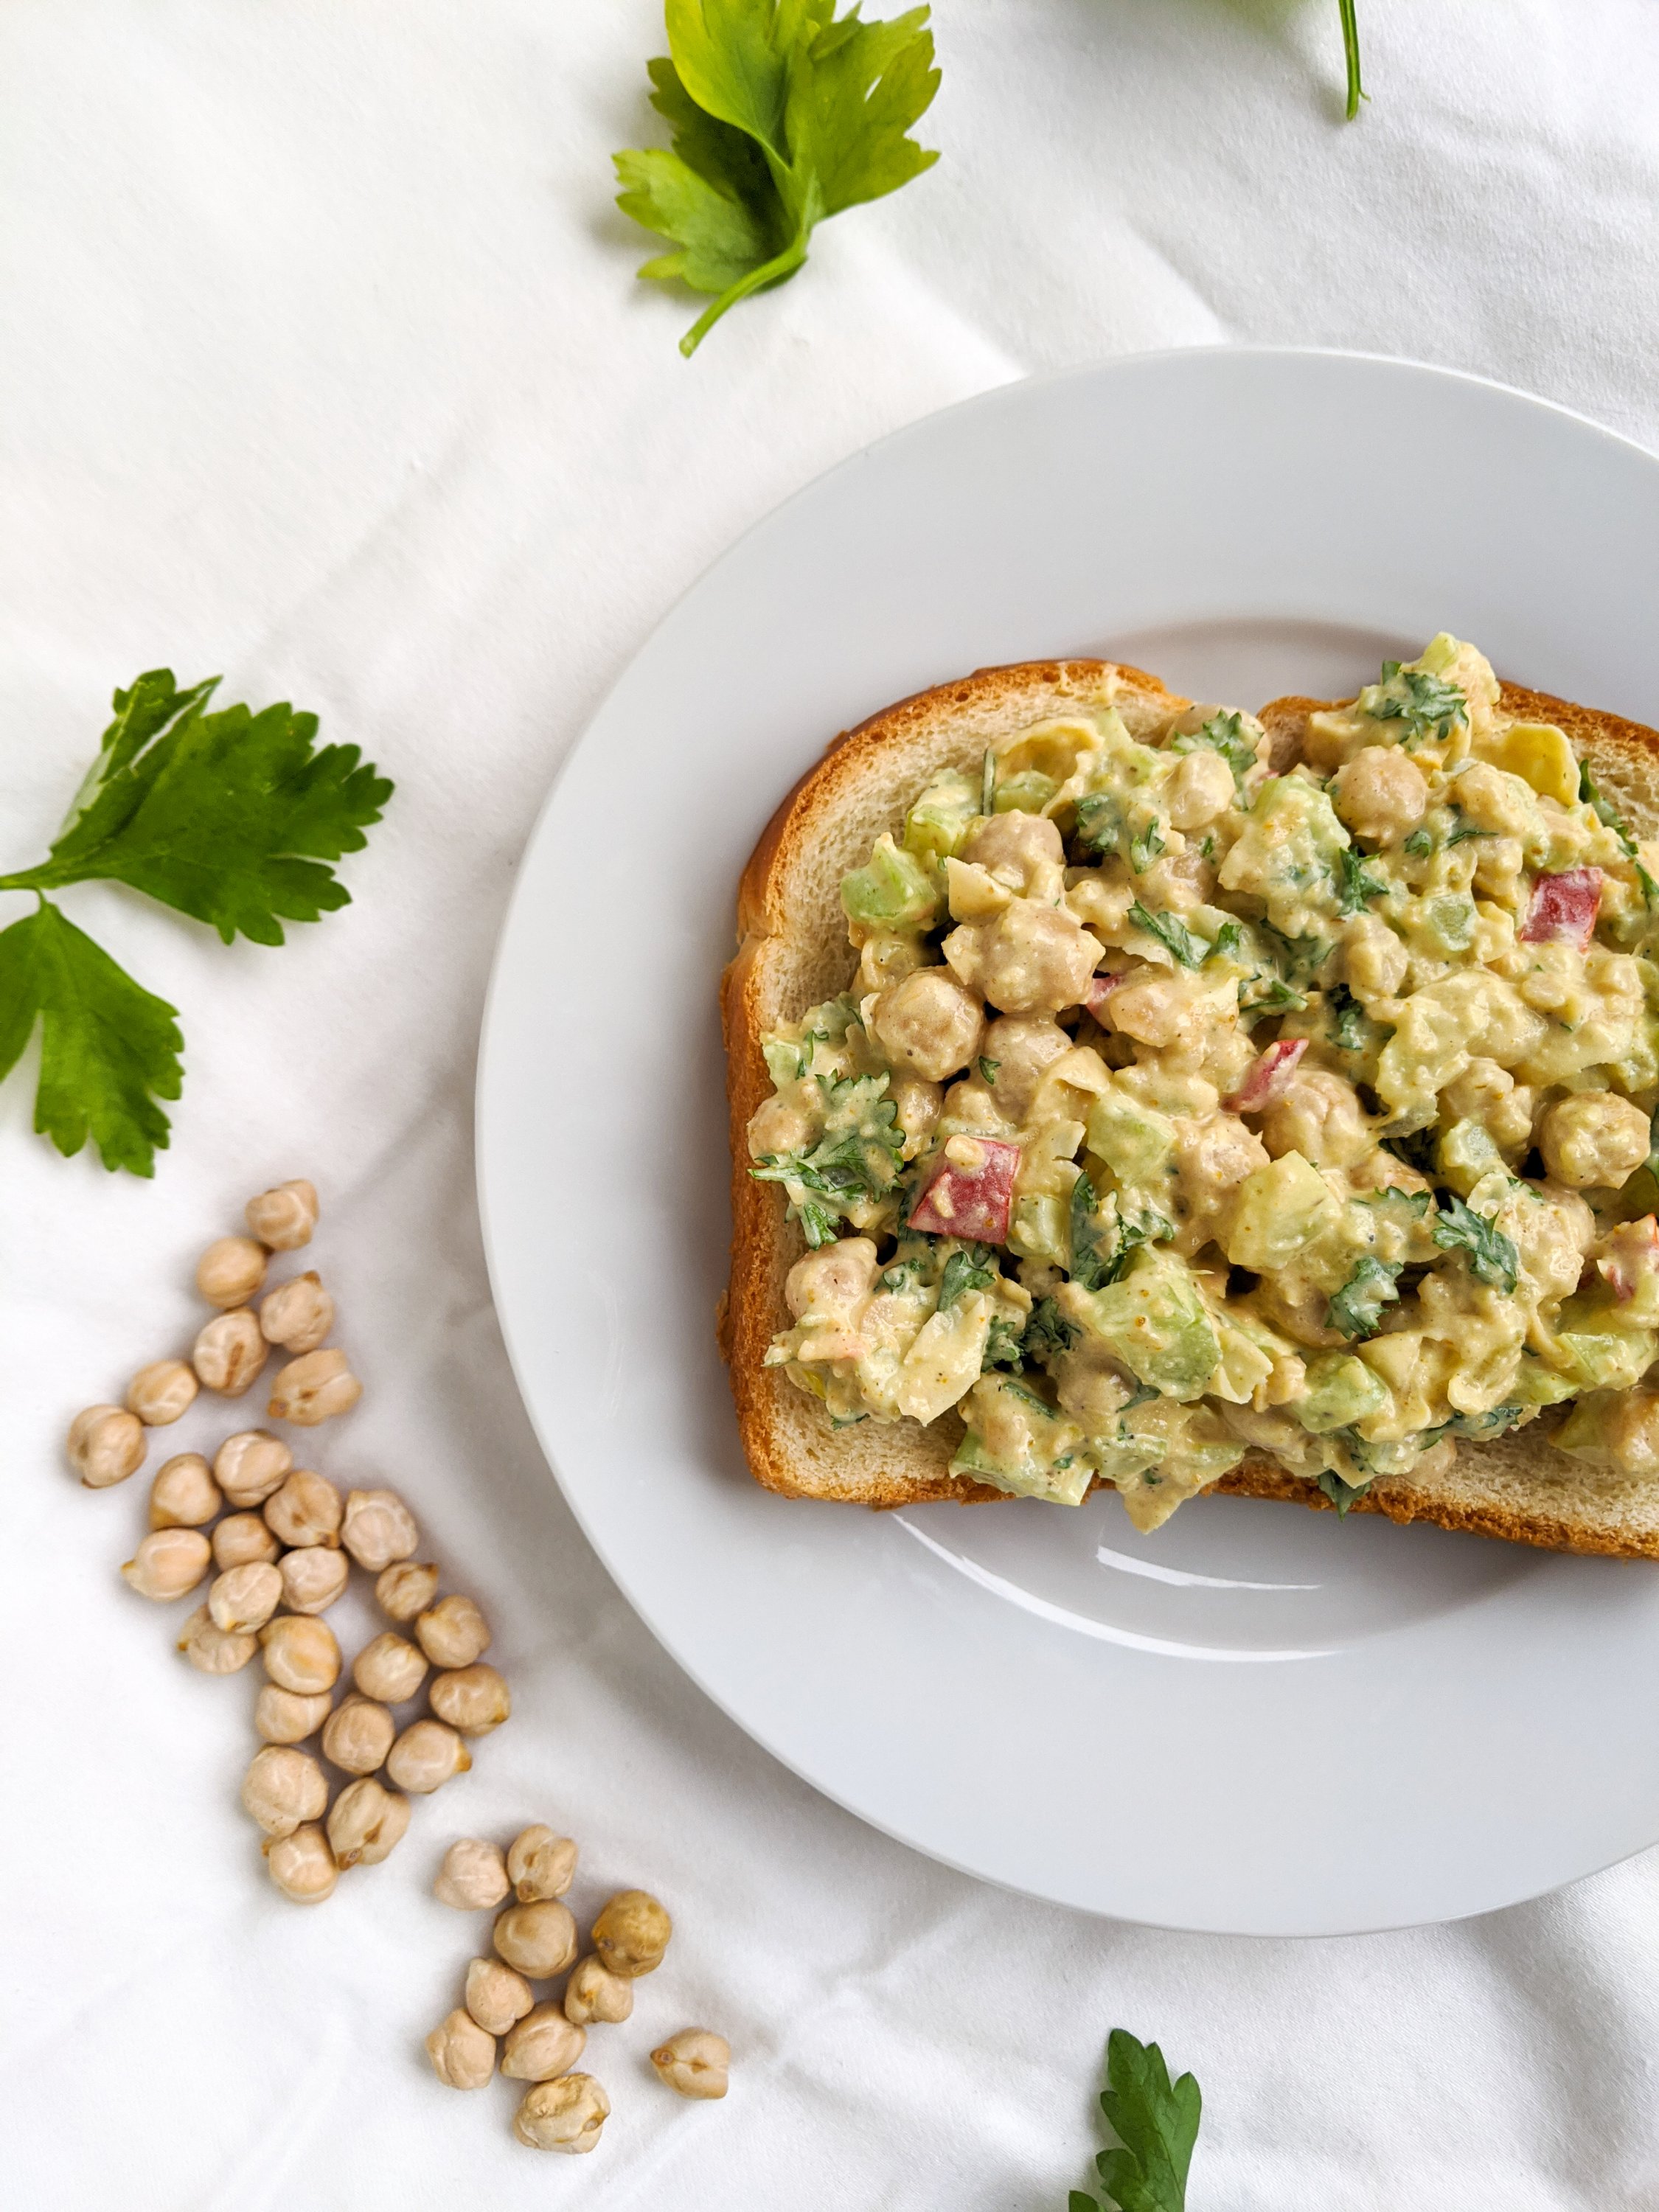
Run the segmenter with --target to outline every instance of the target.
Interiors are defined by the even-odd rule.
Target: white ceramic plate
[[[739,871],[777,799],[837,731],[908,692],[983,665],[1072,653],[1129,658],[1192,695],[1254,705],[1282,690],[1343,693],[1443,626],[1475,641],[1517,681],[1659,722],[1659,463],[1584,421],[1503,388],[1406,364],[1331,355],[1216,350],[1138,359],[998,392],[897,434],[815,483],[732,548],[648,639],[571,757],[529,846],[495,968],[482,1060],[478,1161],[495,1289],[522,1391],[566,1494],[606,1565],[666,1648],[745,1729],[827,1794],[892,1834],[960,1868],[1053,1899],[1163,1926],[1264,1934],[1353,1931],[1471,1914],[1536,1894],[1659,1838],[1659,1734],[1638,1718],[1659,1669],[1659,1574],[1645,1564],[1583,1559],[1259,1501],[1197,1499],[1152,1540],[1137,1537],[1109,1494],[1073,1511],[1033,1504],[871,1513],[771,1498],[746,1476],[713,1334],[728,1238],[723,1072],[715,1001]]]

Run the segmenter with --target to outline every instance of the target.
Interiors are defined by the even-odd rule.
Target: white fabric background
[[[800,280],[731,317],[689,366],[673,343],[695,309],[633,283],[645,243],[610,208],[609,152],[650,138],[642,64],[662,43],[657,0],[11,0],[0,16],[0,716],[6,868],[37,857],[94,745],[110,688],[154,662],[227,675],[226,697],[292,696],[398,778],[390,818],[345,872],[356,903],[276,954],[216,939],[118,891],[75,890],[64,906],[184,1012],[187,1090],[153,1185],[60,1160],[27,1132],[28,1082],[0,1092],[7,1691],[1,2170],[17,2207],[379,2211],[576,2201],[689,2212],[772,2205],[1044,2212],[1088,2175],[1099,2046],[1114,2023],[1158,2037],[1206,2092],[1194,2212],[1618,2212],[1658,2203],[1659,1861],[1651,1855],[1536,1905],[1454,1929],[1306,1945],[1191,1940],[1106,1924],[978,1887],[866,1830],[773,1765],[679,1676],[588,1555],[529,1436],[489,1308],[472,1192],[471,1090],[482,991],[515,859],[559,758],[652,622],[734,534],[823,467],[901,422],[1006,379],[1117,351],[1246,338],[1409,352],[1527,386],[1659,443],[1651,362],[1659,258],[1659,17],[1637,0],[1361,0],[1372,106],[1345,129],[1334,0],[939,0],[944,88],[923,134],[946,158],[916,187],[824,228]],[[173,1621],[115,1580],[141,1525],[145,1481],[91,1496],[62,1470],[64,1423],[198,1326],[189,1268],[252,1190],[293,1172],[314,1176],[327,1209],[316,1247],[369,1395],[316,1455],[336,1474],[401,1484],[455,1581],[487,1603],[519,1709],[467,1778],[421,1807],[399,1855],[307,1914],[270,1891],[235,1799],[253,1683],[196,1677],[171,1652]],[[457,2098],[431,2081],[420,2051],[480,1932],[425,1893],[444,1842],[537,1816],[567,1824],[585,1844],[580,1905],[637,1880],[671,1899],[681,1933],[629,2027],[593,2038],[616,2112],[592,2160],[541,2161],[508,2139],[509,2091]],[[671,2100],[643,2063],[653,2034],[697,2019],[724,2027],[737,2050],[733,2094],[719,2107]],[[1431,453],[1417,485],[1355,486],[1355,527],[1369,499],[1455,500],[1455,471]],[[235,1425],[221,1409],[167,1433],[177,1449]],[[1142,1776],[1123,1775],[1121,1847],[1133,1850]],[[1650,1685],[1610,1685],[1643,1727]]]

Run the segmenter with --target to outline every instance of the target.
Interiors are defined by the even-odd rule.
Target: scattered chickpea
[[[475,1736],[490,1733],[511,1715],[511,1696],[506,1681],[495,1668],[484,1663],[440,1674],[434,1678],[428,1693],[433,1711],[442,1720],[468,1736]]]
[[[222,1631],[213,1621],[205,1603],[197,1608],[186,1622],[176,1646],[198,1671],[216,1675],[239,1671],[252,1657],[258,1646],[258,1638],[253,1634]]]
[[[145,1427],[137,1416],[121,1407],[97,1404],[81,1412],[70,1425],[67,1443],[69,1462],[85,1486],[94,1488],[111,1486],[129,1478],[143,1462],[148,1448]]]
[[[279,1486],[294,1464],[292,1453],[287,1444],[266,1431],[253,1430],[232,1435],[221,1447],[213,1463],[213,1472],[226,1497],[237,1507],[259,1506]]]
[[[214,1480],[206,1459],[198,1453],[179,1454],[165,1462],[152,1482],[149,1506],[149,1526],[152,1530],[172,1526],[202,1526],[212,1520],[222,1505],[222,1494]]]
[[[447,2086],[464,2091],[485,2087],[495,2069],[496,2050],[495,2038],[483,2030],[464,2008],[457,2008],[425,2039],[425,2046],[436,2075]]]
[[[579,1850],[572,1839],[559,1836],[545,1824],[533,1824],[520,1832],[508,1850],[507,1866],[519,1902],[526,1903],[565,1896],[574,1880]]]
[[[584,2074],[574,2074],[533,2086],[520,2105],[513,2124],[516,2139],[528,2147],[574,2154],[591,2152],[597,2145],[611,2106],[604,2089],[593,2077]]]
[[[258,1324],[265,1340],[297,1355],[313,1352],[324,1344],[335,1321],[335,1303],[314,1271],[309,1271],[269,1291],[260,1304]]]
[[[269,1350],[254,1316],[247,1308],[240,1308],[219,1314],[198,1332],[192,1348],[191,1359],[194,1373],[203,1386],[221,1395],[237,1398],[248,1392],[265,1364]]]
[[[494,1958],[474,1958],[466,1969],[465,2007],[478,2026],[492,2035],[504,2035],[531,2010],[534,1999],[528,1982],[511,1967]]]
[[[426,1659],[415,1646],[390,1630],[377,1636],[358,1653],[352,1668],[354,1683],[365,1696],[389,1705],[404,1702],[416,1695],[428,1670]]]
[[[661,1962],[672,1935],[672,1921],[666,1911],[654,1897],[640,1890],[629,1890],[611,1897],[597,1917],[591,1930],[594,1948],[606,1967],[614,1973],[631,1978],[653,1971]]]
[[[294,1547],[337,1545],[344,1504],[336,1486],[311,1469],[294,1469],[264,1505],[264,1519],[283,1544]]]
[[[212,1558],[208,1539],[198,1529],[173,1527],[150,1532],[143,1538],[133,1558],[120,1568],[122,1577],[140,1595],[160,1601],[168,1601],[186,1595],[202,1581]]]
[[[535,2006],[507,2034],[501,2069],[504,2077],[541,2082],[569,2072],[582,2054],[586,2040],[585,2029],[570,2022],[556,2002],[544,2002]]]
[[[283,1614],[273,1620],[259,1632],[267,1677],[282,1687],[303,1694],[313,1694],[332,1688],[340,1673],[341,1656],[337,1642],[325,1623],[313,1617]]]
[[[383,1612],[401,1624],[412,1620],[429,1606],[436,1592],[439,1577],[435,1564],[416,1564],[411,1561],[398,1561],[384,1569],[375,1581],[375,1598]]]
[[[329,1716],[331,1700],[327,1691],[307,1695],[291,1692],[268,1682],[260,1688],[255,1708],[255,1729],[264,1742],[279,1745],[297,1744],[315,1733]]]
[[[346,1698],[330,1717],[323,1730],[322,1750],[331,1764],[355,1776],[369,1776],[383,1766],[397,1732],[394,1719],[386,1706],[370,1698],[356,1695]]]
[[[305,1904],[322,1901],[331,1895],[338,1880],[337,1869],[322,1826],[309,1823],[286,1837],[268,1840],[263,1847],[271,1880],[289,1900]]]
[[[226,1516],[212,1528],[211,1541],[216,1566],[222,1571],[255,1563],[273,1563],[278,1559],[280,1546],[259,1515],[252,1511],[240,1511]]]
[[[290,1361],[280,1370],[272,1384],[267,1410],[270,1416],[298,1425],[311,1426],[349,1411],[361,1399],[363,1386],[350,1371],[345,1352],[335,1347],[311,1352]]]
[[[316,1615],[328,1609],[344,1591],[349,1579],[349,1563],[344,1553],[322,1547],[301,1547],[284,1553],[278,1564],[283,1582],[284,1602],[290,1612]]]
[[[210,1304],[226,1310],[244,1305],[261,1287],[268,1262],[267,1251],[262,1244],[246,1237],[231,1236],[216,1240],[203,1253],[196,1271],[196,1285],[199,1293]]]
[[[469,1770],[472,1763],[463,1740],[453,1730],[430,1719],[421,1719],[406,1728],[394,1742],[385,1767],[389,1778],[401,1789],[415,1794],[428,1794],[457,1774]]]
[[[396,1492],[387,1488],[365,1491],[353,1490],[347,1496],[341,1530],[341,1541],[362,1568],[378,1576],[386,1566],[410,1559],[419,1543],[418,1528],[409,1509]]]
[[[175,1358],[151,1363],[138,1370],[127,1389],[125,1407],[147,1426],[167,1425],[180,1419],[197,1396],[198,1380],[189,1365]]]
[[[343,1870],[357,1864],[378,1864],[388,1856],[406,1832],[411,1813],[408,1797],[386,1790],[372,1776],[357,1779],[343,1788],[327,1816],[326,1834],[337,1865]]]
[[[492,1909],[506,1897],[511,1886],[502,1856],[495,1844],[475,1838],[463,1838],[452,1844],[447,1850],[434,1884],[434,1895],[441,1901],[458,1910],[481,1911]]]
[[[312,1755],[290,1747],[265,1745],[256,1753],[246,1771],[240,1791],[242,1807],[269,1835],[279,1838],[290,1835],[303,1824],[319,1820],[328,1803],[328,1786],[321,1768]]]
[[[566,1905],[555,1900],[511,1905],[496,1917],[492,1937],[496,1953],[509,1965],[532,1979],[547,1978],[562,1972],[574,1960],[578,1948],[574,1920]]]
[[[590,1954],[577,1962],[567,1983],[562,2002],[568,2018],[583,2027],[592,2022],[617,2024],[630,2017],[634,2001],[633,1980],[611,1972],[595,1954]]]
[[[694,2027],[679,2031],[650,2052],[651,2063],[664,2083],[684,2097],[696,2100],[722,2099],[727,2093],[730,2046],[725,2039],[709,2030]]]
[[[314,1187],[306,1179],[293,1179],[261,1194],[248,1202],[245,1214],[251,1232],[264,1244],[275,1250],[285,1251],[298,1249],[309,1242],[319,1217],[319,1202]]]
[[[416,1622],[415,1635],[434,1666],[448,1668],[465,1668],[482,1656],[492,1640],[489,1626],[473,1599],[453,1594],[422,1613]]]
[[[208,1600],[209,1612],[216,1626],[229,1632],[254,1632],[263,1627],[274,1613],[283,1595],[283,1580],[277,1567],[267,1562],[255,1561],[230,1568],[218,1576],[210,1587]]]

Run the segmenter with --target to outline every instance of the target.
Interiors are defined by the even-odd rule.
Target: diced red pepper
[[[921,1194],[908,1219],[908,1226],[932,1235],[955,1237],[966,1241],[1000,1244],[1006,1241],[1009,1228],[1014,1183],[1021,1156],[1019,1146],[977,1137],[950,1139],[965,1149],[970,1144],[981,1157],[977,1164],[962,1165],[945,1157]]]
[[[1589,866],[1554,874],[1542,874],[1536,878],[1528,914],[1518,935],[1522,941],[1532,943],[1559,941],[1572,944],[1580,952],[1587,950],[1594,933],[1604,882],[1601,869]]]
[[[1239,1091],[1223,1102],[1228,1110],[1237,1113],[1259,1112],[1283,1093],[1307,1046],[1307,1038],[1282,1039],[1265,1048],[1252,1065]]]
[[[1605,1239],[1606,1249],[1596,1261],[1597,1269],[1621,1303],[1635,1296],[1642,1276],[1659,1269],[1659,1219],[1651,1215],[1622,1224]]]
[[[1085,993],[1084,1003],[1088,1012],[1099,1019],[1107,997],[1121,980],[1121,973],[1103,970],[1091,977]]]

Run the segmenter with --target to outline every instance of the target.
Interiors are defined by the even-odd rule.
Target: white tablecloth
[[[609,152],[653,139],[642,64],[662,44],[653,0],[14,0],[0,16],[0,708],[9,868],[36,858],[95,743],[110,688],[161,660],[256,702],[291,696],[398,778],[389,818],[344,872],[355,903],[278,954],[216,938],[118,890],[76,890],[64,903],[184,1013],[189,1076],[154,1183],[59,1159],[30,1133],[27,1082],[0,1092],[5,1696],[3,2192],[16,2207],[378,2211],[602,2200],[611,2212],[794,2206],[1037,2212],[1087,2177],[1098,2050],[1114,2023],[1158,2038],[1206,2092],[1194,2212],[1618,2212],[1658,2203],[1659,1861],[1653,1855],[1490,1921],[1341,1943],[1225,1942],[1119,1928],[979,1887],[866,1830],[775,1765],[686,1682],[609,1584],[568,1516],[520,1411],[489,1303],[474,1204],[471,1097],[482,993],[515,860],[558,760],[650,623],[735,533],[825,465],[896,425],[1000,380],[1115,352],[1238,338],[1401,351],[1513,380],[1659,442],[1652,365],[1659,267],[1659,17],[1639,0],[1360,0],[1372,106],[1344,128],[1334,0],[940,0],[941,94],[923,134],[946,158],[915,188],[826,227],[798,282],[730,317],[689,366],[674,346],[693,309],[633,282],[645,242],[610,206]],[[466,1778],[422,1806],[398,1856],[307,1913],[275,1896],[236,1802],[253,1685],[191,1674],[171,1651],[173,1621],[116,1581],[142,1524],[145,1480],[93,1496],[63,1470],[65,1420],[193,1332],[192,1258],[257,1188],[298,1172],[324,1194],[316,1247],[368,1395],[316,1452],[337,1476],[400,1485],[455,1583],[484,1600],[519,1709]],[[597,2031],[589,2054],[615,2108],[598,2157],[552,2166],[509,2141],[509,2090],[460,2098],[433,2082],[420,2050],[483,1931],[427,1894],[444,1843],[539,1817],[583,1842],[582,1908],[626,1881],[659,1888],[681,1931],[629,2028]],[[688,2107],[658,2087],[643,2059],[654,2034],[697,2020],[724,2029],[737,2051],[730,2099]],[[1418,484],[1353,488],[1358,528],[1368,498],[1456,499],[1455,459],[1425,453]],[[167,1434],[176,1449],[226,1432],[222,1407]],[[1137,1777],[1125,1774],[1121,1848],[1134,1850]],[[1651,1684],[1609,1685],[1643,1728]]]

